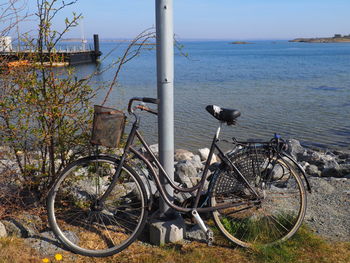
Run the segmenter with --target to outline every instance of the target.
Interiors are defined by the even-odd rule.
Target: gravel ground
[[[316,233],[332,241],[350,241],[350,179],[342,178],[326,178],[310,177],[309,180],[312,187],[312,193],[307,195],[308,199],[308,204],[305,221]]]

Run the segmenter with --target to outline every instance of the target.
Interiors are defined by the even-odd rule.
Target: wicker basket
[[[125,118],[126,120],[125,114],[121,111],[111,108],[95,105],[94,108],[94,112],[93,127],[92,132],[91,143],[95,145],[101,145],[106,147],[117,148],[123,134],[125,125]]]

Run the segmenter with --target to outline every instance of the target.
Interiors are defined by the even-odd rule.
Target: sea
[[[233,137],[239,140],[270,140],[276,132],[286,139],[296,139],[306,146],[327,149],[350,149],[350,43],[294,43],[286,41],[254,41],[250,44],[233,44],[228,41],[180,41],[181,49],[175,48],[175,68],[174,91],[175,114],[174,118],[175,128],[175,147],[194,151],[200,148],[209,147],[219,122],[206,112],[205,107],[211,104],[226,108],[238,109],[241,113],[236,125],[222,127],[222,138],[230,141]],[[106,105],[125,110],[130,97],[157,97],[156,64],[156,51],[150,46],[139,55],[123,66],[118,78],[117,84],[113,89]],[[101,42],[100,47],[103,54],[99,65],[88,64],[76,67],[77,76],[81,77],[96,72],[92,85],[99,86],[108,86],[116,73],[116,63],[127,47],[127,43]],[[157,117],[143,112],[141,119],[141,129],[147,141],[152,144],[157,142]],[[107,91],[101,90],[93,103],[101,104]]]

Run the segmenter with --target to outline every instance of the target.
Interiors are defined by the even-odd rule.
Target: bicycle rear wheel
[[[275,157],[271,157],[269,153],[266,149],[255,149],[253,154],[244,151],[235,155],[232,160],[238,169],[246,178],[250,184],[258,194],[262,201],[256,203],[252,202],[254,198],[253,194],[243,182],[239,180],[235,172],[226,170],[222,171],[219,175],[213,187],[214,191],[211,197],[211,205],[214,206],[226,203],[236,203],[245,202],[246,204],[226,209],[217,210],[213,212],[213,217],[216,224],[220,230],[228,239],[237,244],[244,247],[250,247],[256,245],[265,245],[272,244],[284,241],[291,237],[300,227],[304,218],[306,209],[306,192],[301,177],[301,172],[298,167],[292,165],[281,158]]]
[[[81,159],[69,165],[62,173],[50,192],[48,198],[48,215],[49,223],[53,231],[61,242],[69,249],[74,252],[87,256],[101,257],[112,255],[121,251],[130,245],[137,237],[141,232],[144,227],[147,216],[147,196],[145,188],[140,178],[131,168],[124,164],[120,175],[111,193],[101,205],[98,201],[109,187],[118,165],[118,161],[112,157],[104,156],[93,156]]]

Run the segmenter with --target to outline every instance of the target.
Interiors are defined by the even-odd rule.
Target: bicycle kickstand
[[[207,228],[207,227],[204,222],[199,215],[197,211],[198,210],[194,210],[191,212],[195,220],[205,234],[206,236],[206,241],[208,245],[208,246],[212,246],[214,241],[214,235],[212,230]]]

